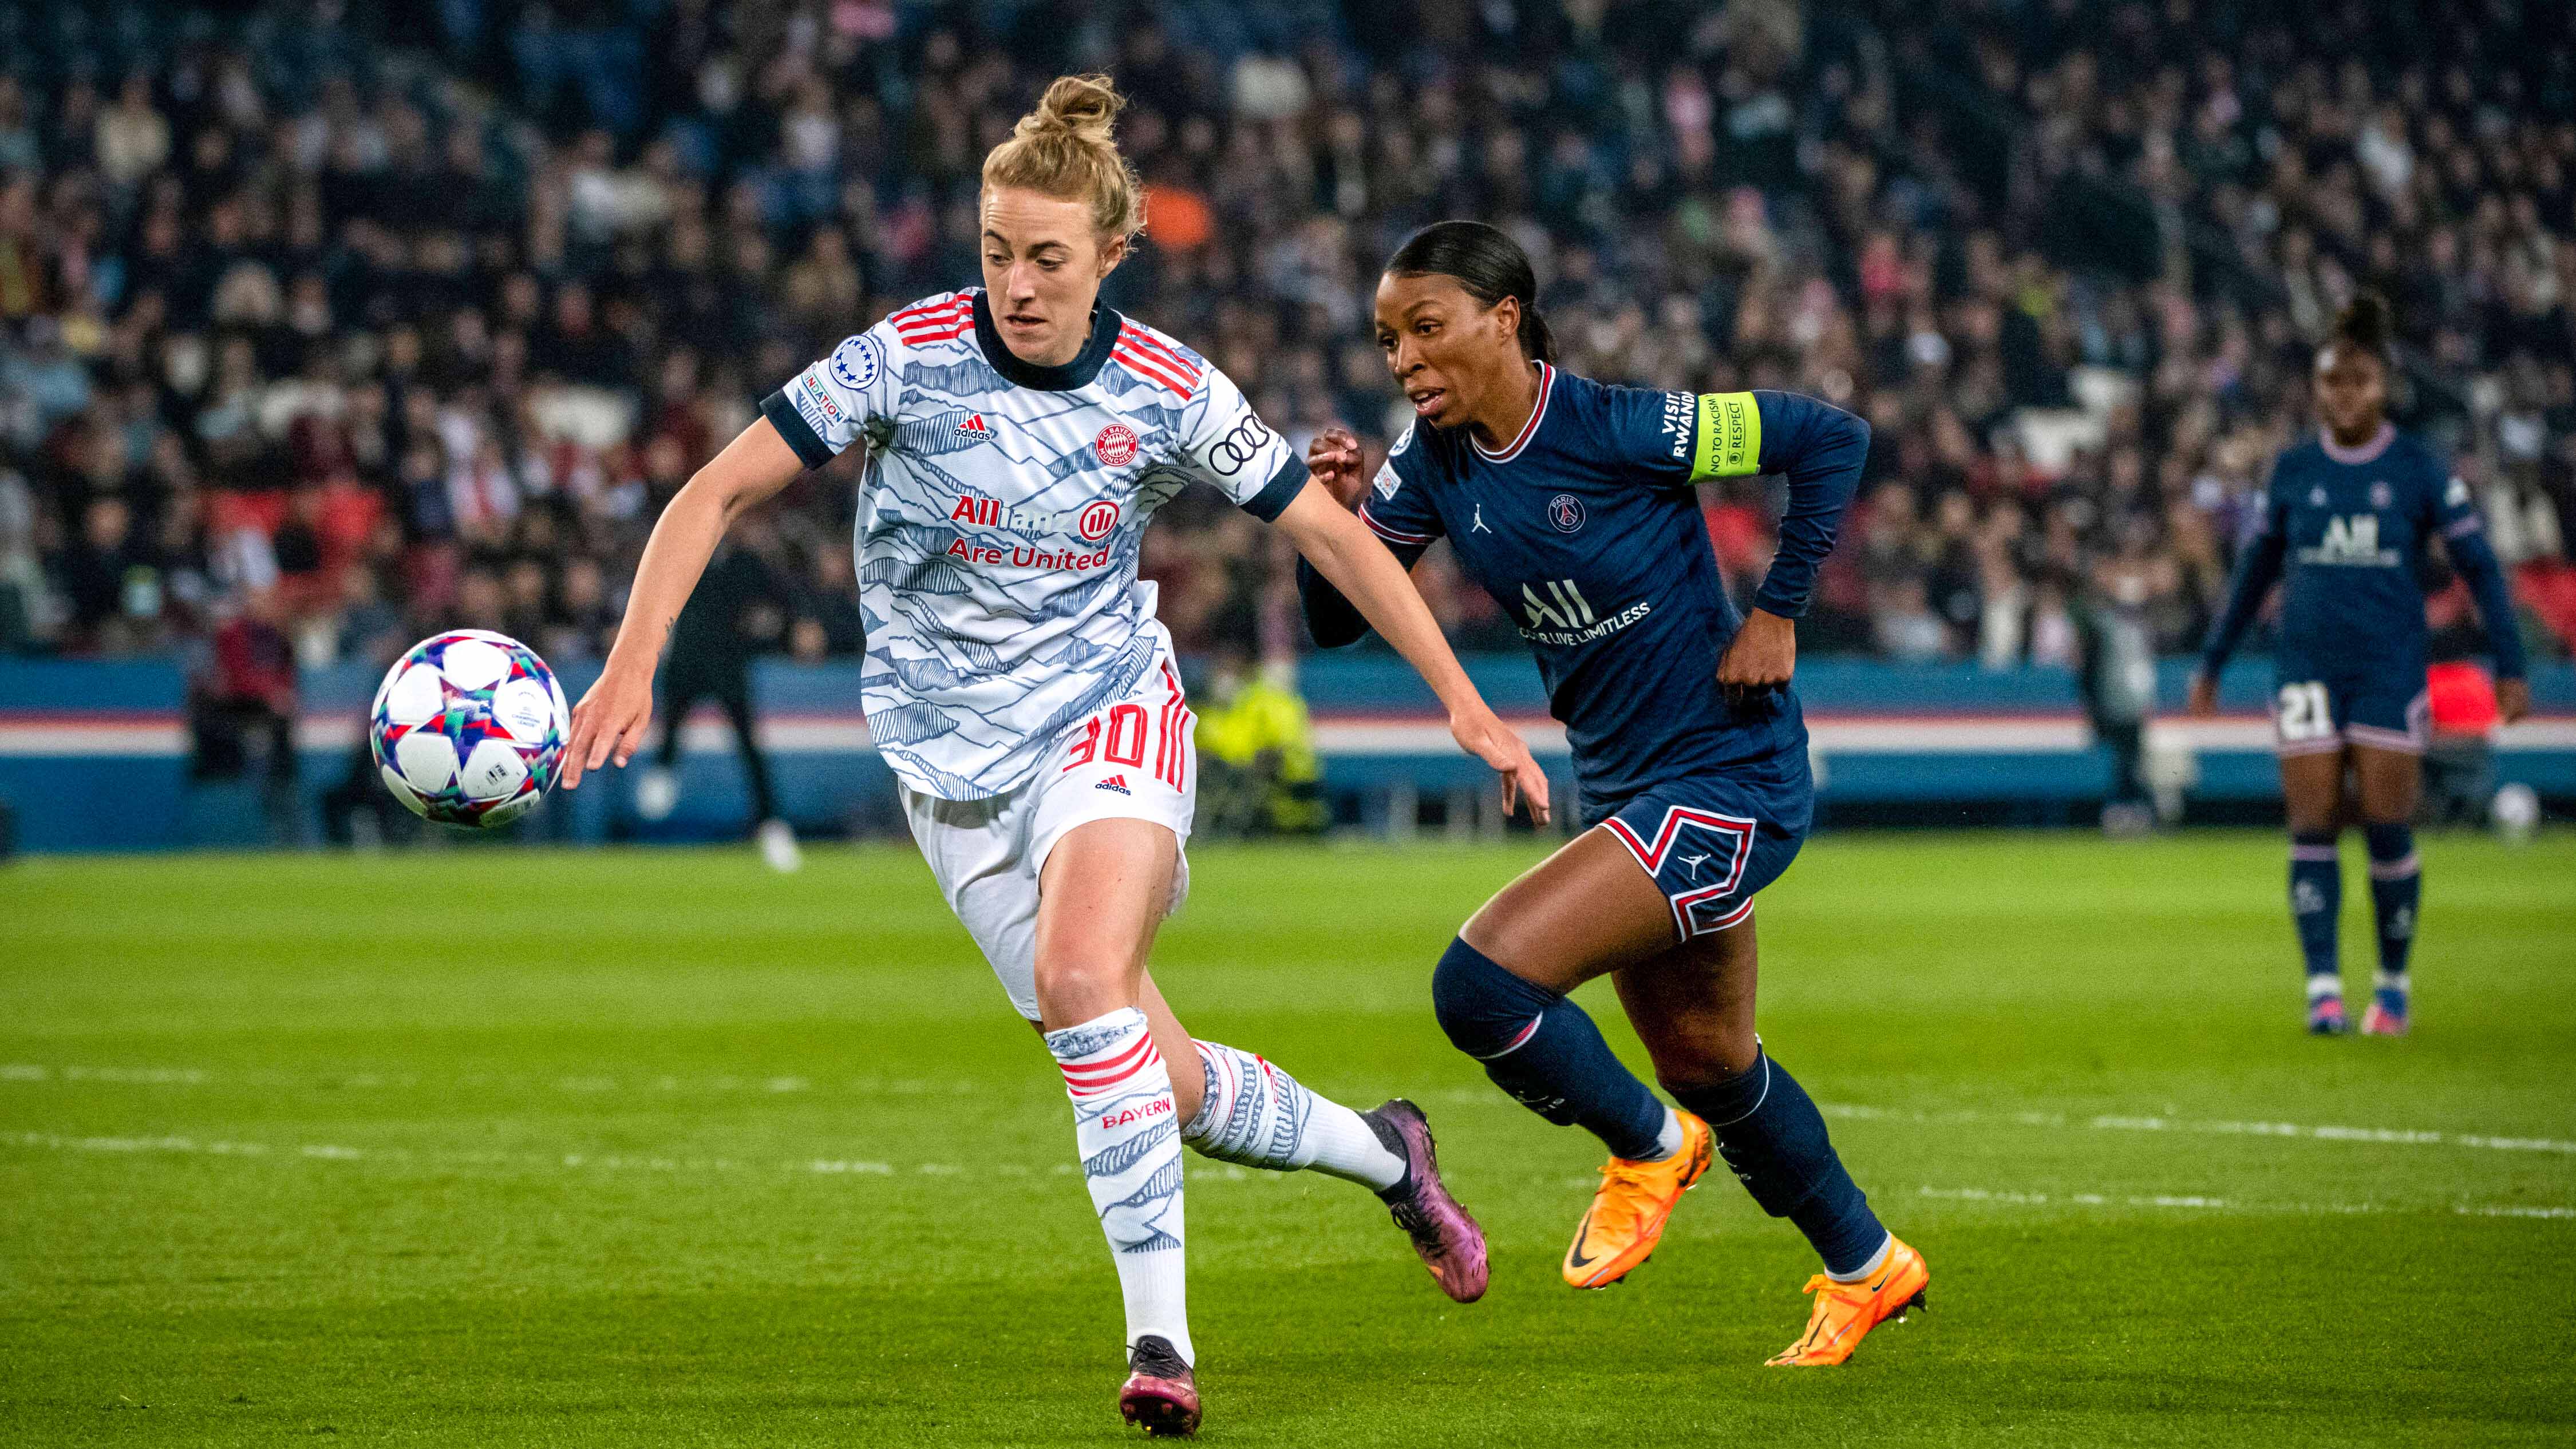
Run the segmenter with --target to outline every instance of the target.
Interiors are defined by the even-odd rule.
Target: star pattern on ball
[[[452,826],[490,829],[525,815],[556,782],[570,713],[553,672],[533,650],[506,635],[479,630],[451,630],[421,641],[390,668],[371,708],[370,747],[380,775],[394,796],[421,817]]]

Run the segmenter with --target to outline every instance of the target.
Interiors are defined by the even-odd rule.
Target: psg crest
[[[1584,509],[1579,499],[1570,494],[1558,494],[1551,499],[1548,505],[1548,514],[1551,524],[1561,533],[1572,534],[1581,528],[1585,519]]]

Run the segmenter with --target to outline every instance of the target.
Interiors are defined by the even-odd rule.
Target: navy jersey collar
[[[985,291],[979,288],[971,293],[974,326],[979,344],[987,359],[1004,378],[1017,386],[1050,391],[1067,391],[1091,384],[1120,336],[1123,320],[1114,310],[1102,304],[1094,307],[1091,333],[1079,355],[1063,365],[1044,365],[1028,362],[1012,352],[1002,338],[990,312]]]
[[[2380,429],[2367,441],[2357,447],[2348,448],[2337,445],[2330,431],[2321,425],[2318,431],[2318,440],[2323,451],[2330,460],[2350,466],[2369,464],[2382,456],[2397,436],[2393,423],[2384,420]]]

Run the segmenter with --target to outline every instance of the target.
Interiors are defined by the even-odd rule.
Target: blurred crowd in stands
[[[1205,351],[1298,443],[1339,419],[1380,447],[1402,417],[1365,323],[1378,263],[1412,227],[1456,214],[1504,223],[1532,249],[1567,368],[1666,389],[1802,389],[1868,417],[1875,448],[1802,642],[1906,660],[2076,663],[2088,607],[2142,611],[2158,649],[2189,649],[2220,600],[2233,546],[2275,452],[2306,430],[2310,346],[2358,286],[2387,293],[2402,323],[2400,417],[2451,451],[2482,497],[2544,657],[2576,635],[2576,8],[2511,2],[1962,0],[1947,5],[1426,0],[1410,5],[837,0],[463,0],[384,8],[327,0],[240,7],[0,5],[0,648],[91,655],[187,650],[215,699],[289,699],[296,665],[379,657],[438,625],[504,628],[561,663],[606,649],[641,541],[660,506],[792,371],[901,303],[974,281],[977,166],[1053,73],[1105,67],[1136,100],[1121,136],[1151,188],[1148,245],[1112,279],[1107,299]],[[1300,647],[1284,544],[1211,493],[1183,496],[1148,535],[1147,565],[1184,649]],[[803,480],[744,537],[780,587],[744,624],[758,646],[812,659],[860,647],[848,546],[857,470],[848,458]],[[1734,588],[1749,595],[1770,555],[1773,494],[1755,482],[1708,493],[1712,543]],[[1425,589],[1464,645],[1518,647],[1506,620],[1434,554]]]

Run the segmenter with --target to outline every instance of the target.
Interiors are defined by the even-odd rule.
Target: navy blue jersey
[[[1723,590],[1692,484],[1708,478],[1786,470],[1790,485],[1779,553],[1754,603],[1769,613],[1800,616],[1866,457],[1868,429],[1859,419],[1811,399],[1781,393],[1698,395],[1609,386],[1540,364],[1539,404],[1519,437],[1500,450],[1487,449],[1466,430],[1407,429],[1374,480],[1360,513],[1408,567],[1435,538],[1447,537],[1463,570],[1497,602],[1531,646],[1557,719],[1565,723],[1588,818],[1661,781],[1804,747],[1806,730],[1793,691],[1731,704],[1715,680],[1719,658],[1743,622]],[[1310,569],[1299,570],[1309,619],[1320,644],[1347,643],[1365,631],[1354,610]]]
[[[2287,578],[2279,625],[2280,651],[2302,674],[2409,677],[2420,685],[2426,662],[2427,628],[2420,576],[2430,542],[2438,534],[2474,594],[2501,677],[2521,677],[2525,666],[2508,587],[2484,535],[2484,523],[2469,489],[2429,447],[2385,425],[2376,439],[2358,449],[2340,449],[2321,436],[2288,449],[2276,460],[2261,512],[2240,556],[2227,607],[2213,625],[2204,648],[2203,671],[2215,678],[2276,579]]]

